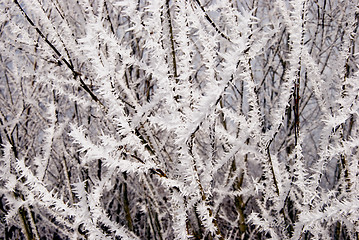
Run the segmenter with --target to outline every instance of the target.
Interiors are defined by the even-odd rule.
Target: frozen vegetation
[[[0,239],[237,239],[359,239],[359,102],[358,41],[359,5],[357,1],[341,0],[59,0],[0,0]]]

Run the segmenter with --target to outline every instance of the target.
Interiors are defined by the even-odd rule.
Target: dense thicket
[[[359,6],[357,1],[341,0],[248,0],[242,1],[220,0],[0,0],[0,218],[0,238],[11,239],[303,239],[359,239],[359,132],[358,119],[359,107],[358,36]]]

